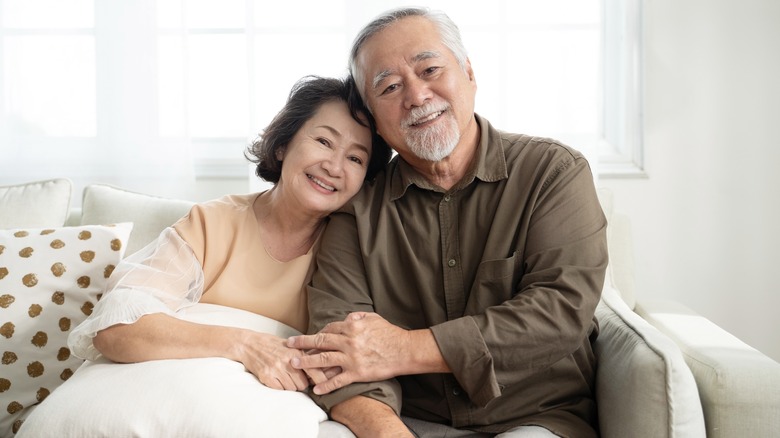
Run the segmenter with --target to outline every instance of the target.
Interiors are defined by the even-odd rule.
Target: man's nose
[[[406,108],[409,109],[413,107],[421,106],[432,97],[432,93],[427,82],[419,78],[413,78],[406,81],[405,90],[405,100]]]

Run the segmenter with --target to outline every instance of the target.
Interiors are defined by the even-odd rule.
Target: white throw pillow
[[[127,222],[133,222],[134,228],[128,245],[127,254],[132,254],[157,238],[164,228],[170,226],[183,216],[188,213],[194,203],[189,201],[170,199],[129,191],[108,185],[98,184],[86,186],[83,192],[81,224],[97,224]]]
[[[0,351],[2,355],[0,379],[0,436],[10,436],[33,407],[44,399],[73,374],[83,361],[71,355],[67,345],[68,332],[89,315],[103,290],[108,277],[121,259],[132,227],[130,222],[113,226],[64,227],[47,229],[30,229],[0,230]]]
[[[26,227],[34,228],[63,226],[68,215],[72,186],[70,181],[66,179],[53,179],[16,185],[0,187],[0,229],[6,229]]]
[[[326,415],[305,393],[270,389],[263,385],[240,363],[221,358],[152,361],[130,364],[118,364],[103,360],[87,362],[28,417],[17,437],[122,437],[137,436],[160,437],[317,437],[320,423],[327,419]],[[239,309],[200,303],[184,311],[183,319],[205,324],[235,326],[285,337],[299,333],[290,327],[265,317]]]

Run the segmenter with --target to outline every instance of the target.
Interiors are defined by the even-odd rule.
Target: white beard
[[[440,115],[441,119],[435,125],[422,129],[409,127],[414,122],[409,122],[405,123],[407,130],[405,134],[405,138],[407,145],[411,152],[420,158],[425,160],[434,162],[439,161],[449,156],[453,151],[457,145],[460,139],[460,135],[457,123],[451,113],[448,111]],[[424,107],[418,108],[410,114],[409,120],[413,121],[424,115],[436,112],[432,105],[427,105]]]

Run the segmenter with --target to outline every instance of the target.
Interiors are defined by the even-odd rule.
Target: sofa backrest
[[[610,287],[616,290],[632,311],[636,305],[634,270],[634,260],[630,221],[627,215],[615,211],[612,192],[608,189],[600,188],[598,192],[598,196],[608,222],[607,234],[609,255],[610,259],[605,281],[605,288]]]
[[[0,229],[35,228],[57,227],[62,225],[66,218],[71,199],[72,185],[70,180],[62,178],[31,182],[6,186],[0,186]]]
[[[156,239],[163,230],[188,213],[195,202],[158,197],[130,191],[103,184],[94,184],[86,187],[83,192],[82,205],[81,209],[72,209],[69,218],[69,225],[94,225],[127,222],[132,222],[134,226],[128,244],[126,255],[130,255]]]
[[[75,226],[80,225],[100,225],[133,221],[134,228],[129,241],[126,254],[131,254],[156,239],[160,232],[188,213],[194,202],[160,197],[130,191],[104,184],[93,184],[85,187],[82,196],[82,208],[69,208],[71,198],[72,182],[63,178],[0,187],[0,228]],[[635,306],[634,279],[634,263],[631,231],[629,217],[614,210],[612,193],[608,189],[600,188],[598,192],[599,199],[608,221],[607,237],[610,258],[605,285],[618,290],[621,297],[632,310]]]

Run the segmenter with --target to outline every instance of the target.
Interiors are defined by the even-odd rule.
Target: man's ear
[[[475,82],[475,78],[473,70],[470,61],[470,60],[467,56],[465,63],[465,70],[468,76],[469,80],[470,81]]]

